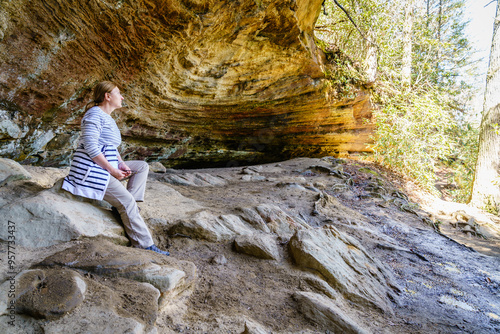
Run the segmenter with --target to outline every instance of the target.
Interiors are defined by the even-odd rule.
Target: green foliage
[[[494,200],[492,196],[488,196],[485,200],[484,202],[484,206],[480,209],[482,209],[487,212],[494,215],[499,216],[500,212],[499,204]]]
[[[441,95],[422,92],[422,94],[412,91],[387,97],[382,108],[376,112],[376,122],[377,130],[375,136],[374,152],[377,160],[382,163],[413,179],[430,191],[434,191],[435,173],[436,165],[440,158],[448,156],[452,149],[452,141],[449,135],[453,132],[453,123],[448,113],[440,106]]]
[[[466,36],[464,31],[468,22],[463,20],[465,4],[465,0],[425,0],[429,7],[422,7],[423,11],[416,18],[413,31],[414,35],[413,70],[414,82],[419,85],[431,85],[436,88],[447,92],[449,96],[457,96],[465,89],[472,89],[468,84],[460,80],[461,73],[474,66],[471,58],[474,53],[470,43]]]
[[[328,62],[325,66],[325,77],[329,79],[329,83],[335,93],[337,99],[350,99],[354,98],[359,90],[359,88],[366,80],[363,76],[363,71],[348,57],[337,49],[329,46],[323,41],[319,40],[317,43],[319,47],[323,50]]]
[[[388,49],[392,46],[397,46],[390,39],[386,39],[378,32],[382,30],[394,36],[391,31],[398,25],[394,24],[393,5],[390,0],[371,0],[355,1],[337,0],[349,12],[357,27],[357,29],[342,10],[335,4],[333,0],[325,0],[325,9],[328,15],[321,14],[316,25],[316,36],[331,45],[333,45],[342,53],[359,63],[361,67],[366,67],[365,61],[367,50],[370,46],[376,45],[379,48]],[[382,59],[379,56],[379,63]]]
[[[344,84],[351,93],[364,81],[364,75],[359,73],[370,66],[369,55],[375,44],[377,52],[377,80],[373,88],[375,100],[379,107],[375,112],[376,129],[373,148],[375,157],[381,163],[410,177],[430,191],[435,193],[436,170],[444,168],[450,171],[448,195],[459,201],[466,201],[471,191],[478,144],[478,128],[470,122],[468,102],[476,92],[464,77],[477,74],[471,61],[472,49],[464,31],[467,22],[463,21],[464,0],[427,0],[423,2],[414,0],[412,39],[412,82],[409,88],[402,83],[401,73],[403,53],[404,8],[408,0],[337,0],[351,16],[357,27],[350,20],[344,12],[331,0],[326,0],[325,4],[328,15],[320,15],[315,32],[324,49],[337,50],[336,54],[344,54],[345,58],[337,57],[326,74],[340,93]]]
[[[467,202],[472,192],[472,187],[474,179],[474,170],[477,158],[478,149],[479,127],[466,123],[458,123],[451,134],[453,141],[452,152],[442,160],[445,165],[450,168],[453,172],[448,183],[455,186],[449,192],[454,199],[459,202]]]
[[[410,177],[431,192],[438,194],[434,186],[436,178],[436,170],[445,168],[451,172],[447,181],[450,186],[447,194],[459,202],[466,202],[471,194],[478,143],[478,135],[479,129],[468,123],[461,123],[456,121],[446,104],[446,96],[439,92],[412,91],[393,95],[389,98],[385,95],[386,99],[379,110],[375,111],[377,128],[374,140],[374,154],[377,161],[401,173]]]

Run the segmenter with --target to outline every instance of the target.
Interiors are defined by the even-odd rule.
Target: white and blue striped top
[[[76,195],[99,200],[102,200],[111,176],[107,171],[95,163],[92,159],[102,153],[113,167],[117,168],[119,154],[117,148],[121,143],[121,134],[113,118],[96,106],[89,109],[84,116],[81,122],[81,134],[77,150],[75,151],[71,165],[69,175],[64,179],[62,188]]]

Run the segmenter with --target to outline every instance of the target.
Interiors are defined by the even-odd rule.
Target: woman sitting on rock
[[[144,201],[144,195],[149,168],[147,163],[143,161],[123,161],[117,149],[121,142],[121,134],[114,120],[110,115],[116,109],[122,107],[123,98],[118,87],[112,82],[105,81],[98,84],[94,89],[94,100],[87,105],[86,112],[81,122],[81,135],[78,146],[72,160],[69,175],[64,179],[62,188],[76,195],[98,200],[104,199],[116,208],[121,217],[127,234],[133,246],[154,251],[161,254],[168,255],[170,254],[157,248],[147,227],[141,216],[136,202]],[[120,181],[130,176],[126,189]]]

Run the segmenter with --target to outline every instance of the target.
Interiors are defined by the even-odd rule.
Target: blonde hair
[[[117,87],[117,85],[110,81],[104,81],[99,83],[94,87],[93,94],[93,100],[86,105],[85,111],[86,111],[91,108],[98,105],[103,102],[105,98],[105,94],[110,92]]]

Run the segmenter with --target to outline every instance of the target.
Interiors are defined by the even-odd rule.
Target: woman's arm
[[[126,177],[130,174],[130,170],[121,170],[113,167],[108,161],[102,153],[98,155],[91,159],[101,167],[106,170],[114,177],[119,180],[120,180]]]
[[[118,170],[119,169],[123,171],[130,171],[130,169],[123,160],[119,152],[117,151],[118,166]]]
[[[84,146],[84,148],[88,155],[93,159],[101,153],[100,147],[98,142],[101,135],[102,130],[102,126],[101,121],[97,115],[92,114],[87,116],[82,120],[81,129],[81,137],[80,139]]]
[[[100,150],[98,140],[101,135],[102,129],[102,122],[98,115],[92,113],[87,115],[82,121],[81,130],[82,130],[81,139],[84,145],[84,148],[92,160],[101,167],[109,172],[114,177],[120,180],[131,174],[129,172],[115,168],[111,165],[104,155]]]

